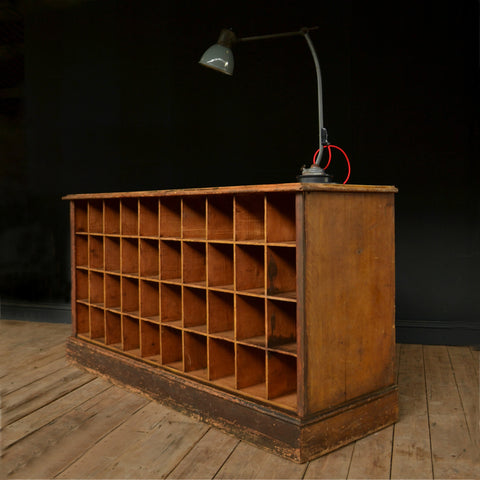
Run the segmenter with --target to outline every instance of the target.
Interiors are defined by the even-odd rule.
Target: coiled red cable
[[[340,151],[344,156],[347,163],[348,169],[348,173],[346,178],[343,184],[346,184],[350,177],[351,171],[351,167],[349,159],[347,155],[344,150],[337,146],[329,144],[323,147],[328,149],[329,156],[328,161],[325,167],[323,167],[324,170],[327,169],[330,164],[332,156],[331,152],[331,148],[334,148]],[[318,148],[313,157],[313,164],[315,164],[316,158],[319,152]]]

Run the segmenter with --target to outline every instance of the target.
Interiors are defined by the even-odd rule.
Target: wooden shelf
[[[269,438],[275,443],[280,441],[270,426],[269,415],[278,415],[276,422],[291,430],[292,443],[275,451],[302,461],[320,454],[314,444],[303,445],[302,435],[317,440],[324,434],[314,426],[328,416],[346,418],[346,413],[364,404],[369,413],[368,396],[394,387],[392,362],[394,286],[393,188],[389,187],[280,185],[70,196],[71,206],[72,264],[74,334],[80,345],[95,345],[99,371],[115,360],[123,368],[111,368],[106,372],[125,384],[135,383],[135,374],[120,373],[141,364],[151,369],[150,383],[167,382],[163,388],[175,392],[172,378],[188,383],[204,401],[202,406],[186,406],[208,420],[220,398],[239,426],[245,421],[253,441]],[[386,405],[382,421],[371,422],[362,431],[367,433],[394,421],[396,414],[396,392]],[[333,449],[355,437],[347,432],[332,434],[331,445]],[[248,427],[243,408],[251,408],[260,419]],[[188,399],[172,393],[172,404],[188,403]]]

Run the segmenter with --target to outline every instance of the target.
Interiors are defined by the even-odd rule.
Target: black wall
[[[235,51],[236,71],[232,79],[202,68],[196,63],[206,47],[215,42],[221,27],[232,27],[239,36],[295,30],[302,26],[320,26],[312,35],[322,65],[325,121],[331,142],[347,150],[353,166],[350,183],[395,185],[400,189],[396,199],[397,332],[400,341],[432,343],[480,343],[480,266],[479,135],[479,14],[476,0],[409,1],[394,9],[387,1],[384,7],[351,0],[308,2],[278,1],[236,2],[228,6],[219,1],[95,0],[40,0],[29,3],[12,3],[8,19],[2,21],[3,43],[15,9],[24,31],[23,48],[24,71],[3,68],[12,85],[0,87],[0,298],[4,304],[59,304],[69,302],[69,272],[68,205],[59,199],[66,193],[78,193],[285,182],[293,181],[301,166],[310,162],[317,143],[316,88],[313,60],[302,37],[242,44]],[[347,168],[339,155],[329,170],[342,182]]]

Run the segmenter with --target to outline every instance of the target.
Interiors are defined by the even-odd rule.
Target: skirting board
[[[289,411],[243,397],[169,371],[162,368],[153,366],[86,341],[71,337],[67,341],[67,358],[87,370],[106,377],[113,382],[142,393],[153,399],[264,449],[299,463],[313,459],[392,424],[398,420],[398,392],[395,386],[356,399],[331,410],[321,412],[308,418],[301,418]]]
[[[0,298],[0,319],[52,323],[60,323],[67,324],[71,323],[71,308],[70,303],[51,303],[47,304],[41,303],[2,301]]]
[[[454,322],[444,321],[432,321],[417,319],[396,319],[396,339],[397,343],[410,343],[430,345],[480,345],[480,321],[458,321]]]

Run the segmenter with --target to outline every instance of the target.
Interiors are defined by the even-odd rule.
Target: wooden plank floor
[[[400,344],[397,350],[398,380],[400,392],[400,421],[394,425],[311,462],[300,465],[268,453],[130,391],[118,387],[68,364],[64,355],[64,344],[71,326],[65,325],[0,320],[0,356],[2,443],[1,478],[117,478],[204,478],[260,478],[325,479],[416,478],[480,478],[479,403],[479,352],[467,347],[426,346]]]

